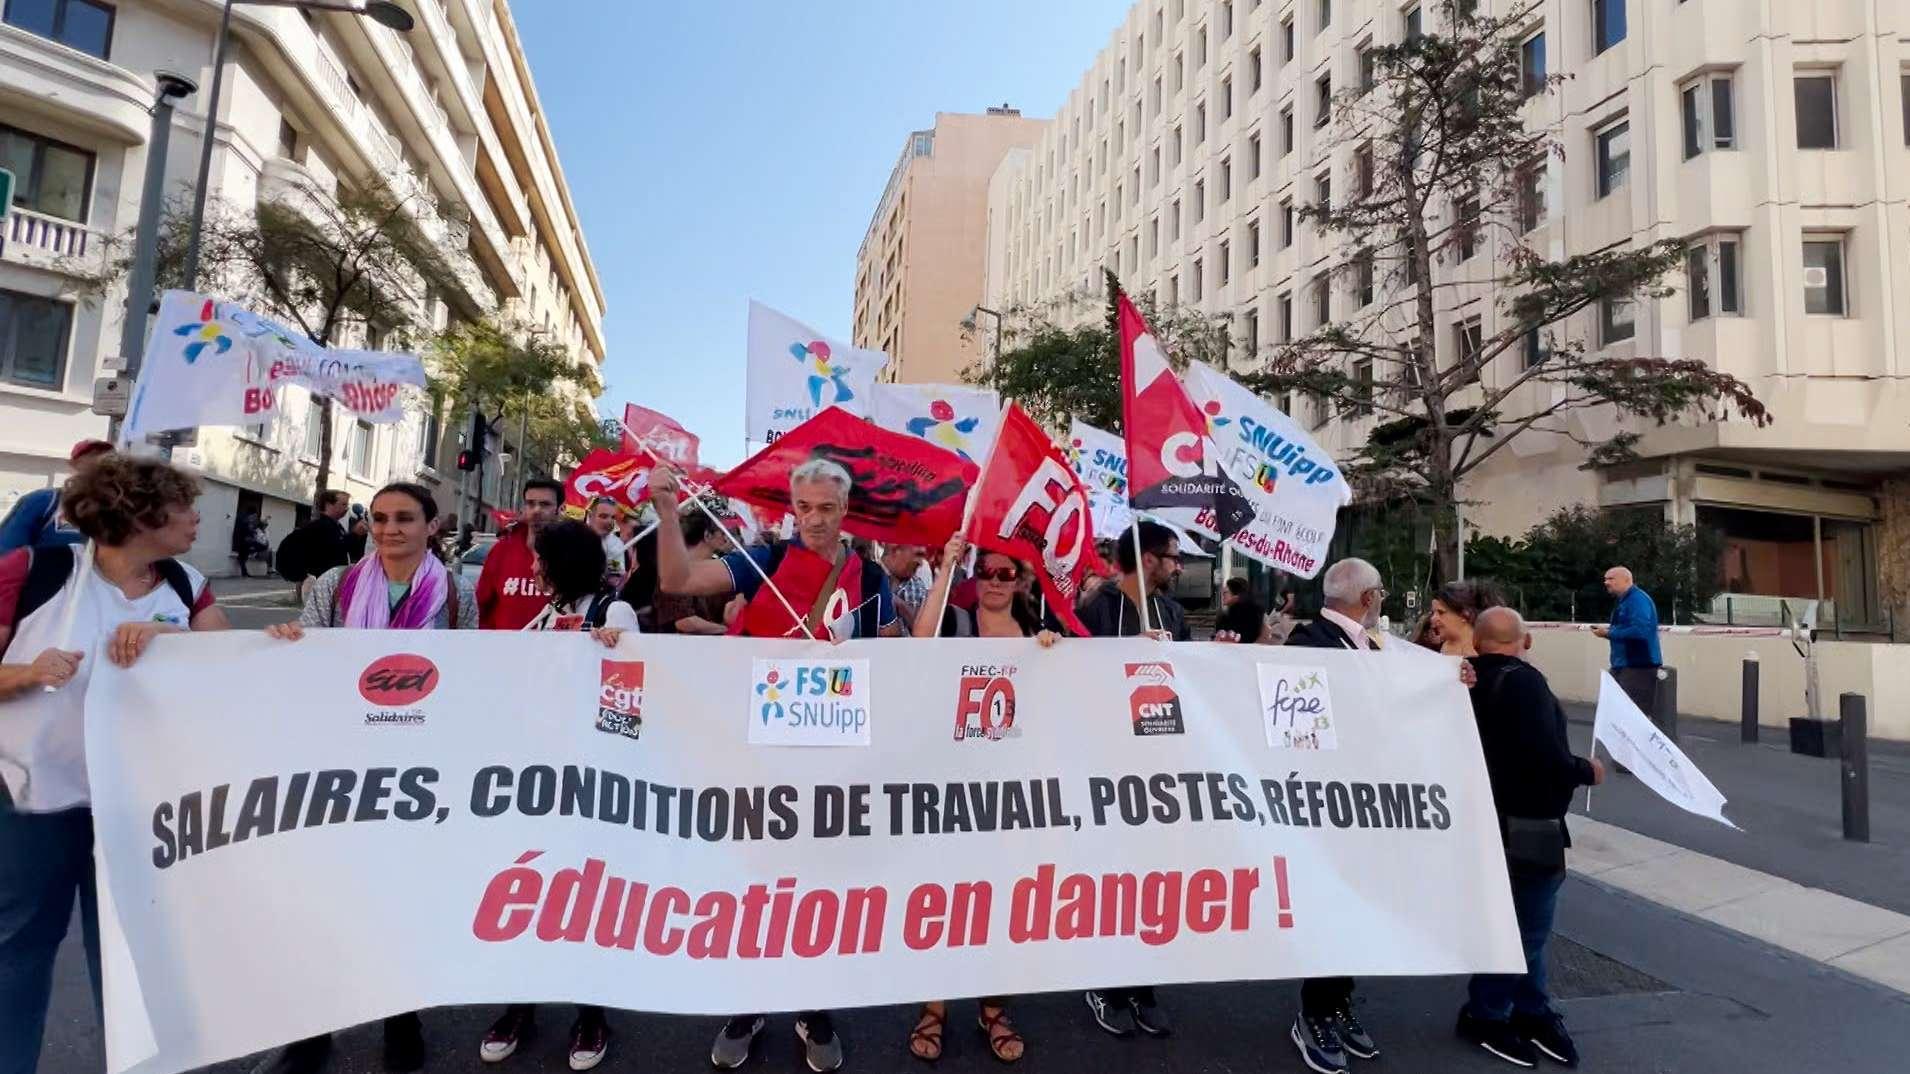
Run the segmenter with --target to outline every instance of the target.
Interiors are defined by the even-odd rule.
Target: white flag
[[[1615,762],[1627,768],[1658,795],[1682,809],[1736,829],[1736,825],[1722,815],[1725,798],[1683,752],[1648,719],[1608,672],[1602,672],[1593,733],[1594,743],[1603,743]]]
[[[425,387],[426,377],[421,361],[413,354],[327,349],[283,325],[233,304],[186,291],[167,291],[147,345],[133,399],[121,432],[122,443],[136,442],[149,433],[200,426],[239,425],[266,421],[276,408],[276,389],[283,384],[297,384],[333,399],[363,420],[394,423],[404,416],[401,394],[405,386]]]
[[[749,306],[746,397],[746,440],[768,443],[834,404],[862,417],[869,417],[869,398],[877,375],[888,362],[888,355],[826,338],[807,325],[752,300]]]
[[[938,384],[877,384],[873,390],[872,420],[880,427],[920,438],[978,463],[993,442],[1000,423],[1002,407],[996,391]]]
[[[1253,503],[1256,518],[1227,542],[1238,552],[1298,577],[1313,578],[1322,568],[1336,524],[1338,509],[1351,502],[1351,490],[1335,462],[1296,422],[1256,394],[1200,362],[1190,362],[1184,381],[1187,394],[1207,417],[1209,438],[1219,453],[1219,464]],[[1196,508],[1162,508],[1153,512],[1186,528],[1212,536],[1218,536]]]
[[[1124,439],[1075,419],[1072,423],[1069,440],[1065,448],[1075,470],[1090,491],[1093,532],[1108,537],[1114,537],[1131,526],[1133,514],[1128,502],[1127,458]]]

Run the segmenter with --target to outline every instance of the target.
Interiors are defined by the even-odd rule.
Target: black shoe
[[[745,1015],[730,1018],[713,1044],[710,1058],[713,1068],[727,1070],[740,1068],[748,1061],[754,1041],[764,1028],[767,1019],[761,1015]]]
[[[1376,1043],[1360,1022],[1348,1002],[1333,1015],[1336,1030],[1346,1054],[1364,1060],[1378,1059],[1380,1053]]]
[[[425,1043],[422,1035],[421,1020],[414,1012],[387,1018],[384,1023],[384,1041],[383,1056],[385,1069],[393,1074],[409,1074],[422,1068],[425,1061]]]
[[[795,1034],[803,1042],[805,1064],[816,1074],[825,1074],[840,1069],[844,1060],[844,1048],[834,1030],[832,1017],[828,1011],[814,1011],[800,1014],[795,1021]]]
[[[1473,1016],[1468,1006],[1461,1008],[1455,1029],[1458,1036],[1512,1065],[1529,1069],[1537,1066],[1537,1050],[1514,1029],[1510,1021],[1490,1021]]]
[[[1553,1012],[1543,1015],[1526,1015],[1515,1013],[1511,1021],[1513,1029],[1545,1056],[1565,1067],[1574,1068],[1579,1065],[1579,1052],[1565,1028],[1562,1017]]]
[[[1135,1024],[1143,1033],[1155,1037],[1165,1037],[1172,1033],[1171,1023],[1164,1009],[1158,1004],[1152,986],[1134,989],[1128,997],[1128,1004],[1132,1012]]]
[[[1315,1017],[1302,1013],[1296,1020],[1290,1030],[1289,1037],[1299,1050],[1305,1066],[1319,1074],[1343,1074],[1347,1069],[1346,1055],[1334,1020],[1331,1016]]]
[[[326,1034],[293,1042],[270,1057],[254,1070],[254,1074],[317,1074],[324,1069],[332,1048],[331,1035]]]
[[[1085,1000],[1097,1024],[1109,1034],[1118,1037],[1129,1037],[1136,1031],[1135,1011],[1130,1003],[1118,1001],[1121,997],[1112,997],[1105,991],[1090,990],[1084,993]]]

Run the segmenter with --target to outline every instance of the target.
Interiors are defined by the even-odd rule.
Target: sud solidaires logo
[[[643,661],[622,661],[601,659],[599,706],[595,726],[600,731],[624,736],[635,740],[640,738],[642,727],[642,709],[645,668]]]
[[[364,721],[369,726],[416,726],[425,723],[425,712],[419,705],[436,687],[439,681],[438,669],[429,659],[419,654],[399,653],[380,657],[365,668],[357,683],[361,697],[379,709],[365,714]]]
[[[1174,671],[1170,663],[1163,661],[1125,664],[1126,679],[1130,692],[1133,733],[1138,736],[1146,736],[1185,733],[1182,705],[1174,685]]]
[[[868,660],[825,660],[755,659],[749,710],[749,741],[754,744],[787,745],[868,745],[870,709]]]

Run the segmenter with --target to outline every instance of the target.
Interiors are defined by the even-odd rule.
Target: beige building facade
[[[852,343],[890,355],[883,379],[906,383],[960,383],[962,371],[979,359],[978,334],[962,327],[974,312],[983,281],[989,184],[1005,156],[1033,144],[1045,125],[1005,105],[980,114],[937,113],[933,127],[911,133],[885,187],[858,254]]]
[[[217,0],[43,0],[7,5],[0,26],[0,164],[23,178],[0,236],[0,512],[26,491],[62,480],[69,448],[79,438],[106,435],[107,420],[90,412],[94,379],[117,350],[125,300],[124,284],[90,297],[84,279],[103,268],[111,238],[128,235],[138,219],[156,70],[178,71],[199,82],[199,92],[177,103],[166,170],[168,198],[190,198],[203,135],[210,125],[215,143],[208,187],[215,199],[242,212],[262,198],[330,198],[342,183],[379,183],[398,193],[449,257],[456,282],[415,313],[430,327],[489,316],[524,321],[565,344],[579,363],[602,363],[604,299],[505,0],[415,0],[404,5],[417,24],[405,34],[350,14],[247,5],[234,8],[219,116],[211,125],[205,116],[221,5]],[[201,429],[195,446],[174,450],[174,461],[205,478],[200,539],[190,559],[211,574],[232,573],[231,528],[241,512],[261,513],[274,544],[309,512],[318,462],[317,410],[301,389],[287,388],[274,421],[249,428]],[[438,490],[441,508],[454,510],[462,477],[453,465],[465,416],[433,412],[423,398],[400,425],[369,425],[339,410],[333,417],[333,484],[360,502],[389,480],[420,479]],[[355,324],[334,345],[383,345],[390,342]],[[493,468],[485,500],[509,503]]]
[[[1587,311],[1552,332],[1606,355],[1699,358],[1746,381],[1775,417],[1765,429],[1732,420],[1655,429],[1594,410],[1572,417],[1574,435],[1594,441],[1635,426],[1644,460],[1616,470],[1583,471],[1584,450],[1566,436],[1523,436],[1476,473],[1465,489],[1473,531],[1511,536],[1571,503],[1643,509],[1724,531],[1734,619],[1772,620],[1780,599],[1824,599],[1824,623],[1852,631],[1882,630],[1893,615],[1879,571],[1881,533],[1904,531],[1886,512],[1885,484],[1910,470],[1910,272],[1910,45],[1910,3],[1882,0],[1744,3],[1733,0],[1540,0],[1526,25],[1526,64],[1573,77],[1528,105],[1530,124],[1554,130],[1562,148],[1539,179],[1544,208],[1526,242],[1555,257],[1674,238],[1691,251],[1673,295],[1625,309]],[[1242,368],[1320,323],[1354,317],[1362,300],[1341,285],[1315,287],[1349,253],[1291,216],[1322,189],[1353,189],[1352,149],[1325,101],[1359,77],[1359,49],[1437,30],[1445,5],[1428,0],[1140,0],[1029,153],[1010,156],[990,183],[984,304],[1055,303],[1095,314],[1103,265],[1117,271],[1128,289],[1234,316]],[[1440,355],[1450,361],[1473,322],[1490,335],[1497,312],[1490,256],[1439,266]],[[1355,451],[1375,419],[1324,413],[1305,400],[1283,400],[1337,453]],[[1484,378],[1511,377],[1523,355],[1507,354]],[[1478,0],[1488,13],[1524,9],[1526,0]]]

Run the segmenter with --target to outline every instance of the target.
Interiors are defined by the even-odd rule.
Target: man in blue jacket
[[[1659,669],[1662,662],[1659,641],[1659,623],[1654,601],[1634,583],[1632,572],[1624,566],[1614,566],[1604,574],[1604,584],[1608,593],[1617,598],[1608,626],[1594,628],[1594,634],[1610,641],[1610,666],[1614,679],[1641,710],[1655,719],[1655,704]]]

